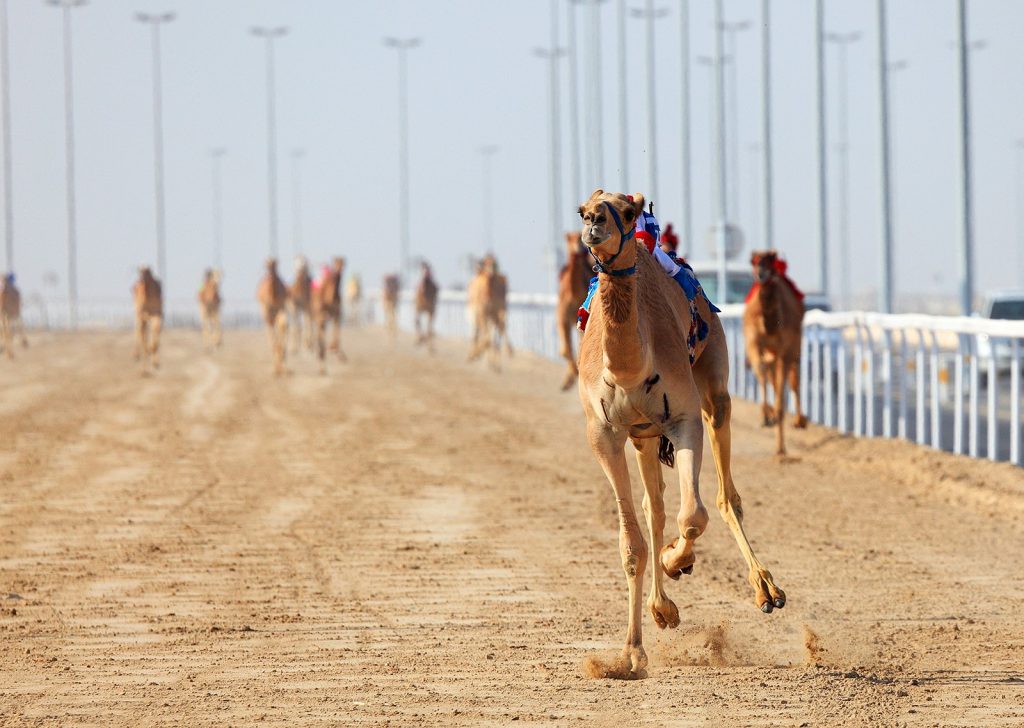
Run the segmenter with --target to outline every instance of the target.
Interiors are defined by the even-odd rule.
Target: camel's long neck
[[[777,277],[773,276],[760,285],[758,294],[766,333],[772,334],[778,331],[782,324],[783,313],[781,295],[779,288],[782,283]]]
[[[629,388],[636,385],[647,376],[640,330],[637,275],[615,277],[601,274],[600,287],[600,297],[604,322],[604,333],[603,346],[605,367],[617,385]]]

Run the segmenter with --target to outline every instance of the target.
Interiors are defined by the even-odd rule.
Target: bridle
[[[615,223],[620,235],[620,244],[617,252],[604,262],[600,260],[592,248],[588,249],[595,262],[592,270],[596,273],[604,273],[611,276],[618,277],[631,275],[636,272],[636,265],[622,269],[615,269],[609,268],[623,251],[626,242],[634,238],[635,230],[631,229],[627,234],[623,227],[621,218],[613,206],[608,201],[602,202],[608,209]]]

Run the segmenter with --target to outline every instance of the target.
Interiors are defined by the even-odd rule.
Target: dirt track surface
[[[619,651],[628,612],[611,493],[585,443],[577,398],[557,392],[561,368],[522,354],[500,374],[463,363],[464,347],[448,342],[433,357],[371,331],[348,335],[350,362],[321,377],[307,355],[284,381],[271,378],[269,349],[258,332],[228,332],[225,351],[202,356],[196,334],[175,331],[165,338],[163,370],[144,380],[130,360],[128,334],[102,333],[40,337],[14,364],[0,364],[0,725],[486,725],[540,723],[547,725],[802,726],[877,725],[1008,726],[1024,722],[1024,474],[1011,466],[971,461],[894,442],[850,440],[817,428],[790,434],[791,463],[777,463],[751,404],[735,404],[734,469],[754,547],[789,596],[788,607],[769,616],[755,609],[737,547],[717,515],[700,541],[694,574],[667,586],[683,617],[679,630],[660,632],[644,614],[650,678],[628,683],[588,679],[580,668],[585,656]],[[672,537],[678,498],[676,474],[669,472],[668,533]],[[708,452],[702,490],[711,505],[717,485]]]

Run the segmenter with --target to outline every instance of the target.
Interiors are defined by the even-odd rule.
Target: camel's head
[[[583,243],[599,260],[606,261],[614,259],[625,247],[625,242],[631,238],[635,226],[637,215],[643,210],[645,201],[643,195],[638,193],[628,196],[621,193],[607,193],[600,189],[596,189],[590,198],[578,208],[583,224],[581,238]]]
[[[422,279],[429,279],[431,276],[431,266],[427,261],[423,260],[420,263],[420,271]]]
[[[751,262],[755,279],[760,283],[764,283],[778,272],[778,252],[774,249],[760,251],[753,251],[751,255]]]
[[[265,266],[267,273],[277,275],[277,259],[274,257],[270,257],[266,259]]]
[[[140,266],[139,270],[139,274],[140,280],[145,281],[150,281],[154,278],[151,270],[149,266]]]
[[[345,257],[335,256],[332,260],[332,270],[336,273],[341,274],[344,270],[346,263]]]
[[[492,275],[498,273],[498,264],[496,258],[493,254],[489,253],[481,260],[481,271],[487,275]]]
[[[573,231],[565,233],[566,247],[566,253],[568,258],[571,258],[582,253],[585,253],[585,249],[582,243],[582,234],[578,231]]]

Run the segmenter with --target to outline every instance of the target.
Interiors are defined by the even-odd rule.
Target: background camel
[[[630,678],[643,677],[647,660],[642,641],[642,582],[649,553],[634,511],[624,445],[628,437],[633,443],[645,492],[643,508],[656,561],[647,604],[659,628],[679,626],[678,607],[664,594],[663,579],[693,572],[695,540],[704,532],[709,517],[698,490],[704,431],[706,424],[719,479],[717,506],[732,532],[748,567],[748,579],[755,591],[755,603],[766,613],[785,605],[785,596],[752,551],[743,528],[743,512],[730,469],[730,434],[731,400],[727,387],[729,361],[723,327],[698,287],[692,306],[680,286],[668,277],[644,246],[634,240],[634,222],[644,206],[644,196],[605,193],[599,189],[579,208],[583,223],[582,240],[598,261],[599,284],[580,346],[579,395],[586,415],[588,441],[614,491],[619,513],[621,562],[627,578],[629,601],[627,637],[621,660],[611,662],[589,661],[590,673],[596,676]],[[659,459],[668,464],[678,461],[681,504],[677,520],[680,536],[663,546],[665,486]],[[690,338],[691,324],[697,323],[698,336]]]
[[[151,369],[160,368],[158,355],[163,313],[162,288],[160,283],[153,275],[149,267],[141,267],[139,273],[139,278],[132,288],[135,313],[135,358],[142,361],[144,375]]]
[[[490,351],[492,366],[497,366],[500,353],[503,344],[508,356],[512,356],[513,350],[507,336],[506,328],[507,308],[507,278],[498,271],[498,265],[495,257],[489,253],[481,262],[477,274],[469,287],[467,299],[473,323],[473,342],[469,357],[470,361],[476,360],[485,352]]]
[[[776,425],[777,455],[786,455],[783,427],[787,380],[794,394],[797,412],[792,426],[804,429],[808,424],[801,407],[799,384],[802,326],[804,311],[802,295],[785,275],[785,263],[778,258],[777,250],[753,251],[751,258],[756,283],[747,297],[743,318],[743,327],[748,361],[761,385],[763,422],[765,426]],[[769,379],[774,389],[774,406],[769,405],[768,396]]]
[[[346,360],[340,341],[340,333],[342,313],[341,280],[345,265],[345,258],[334,257],[330,270],[326,270],[312,290],[312,306],[318,358],[321,366],[321,371],[325,371],[325,355],[327,349],[337,353],[339,360]],[[326,342],[326,329],[329,324],[332,329],[331,340],[328,348]]]
[[[565,233],[567,261],[559,274],[557,313],[560,353],[567,363],[566,375],[562,385],[563,392],[572,387],[578,377],[578,371],[574,349],[574,340],[579,306],[585,299],[590,280],[593,275],[588,253],[582,244],[580,232]]]
[[[202,333],[204,345],[207,349],[219,348],[222,342],[222,331],[220,313],[222,301],[219,289],[220,277],[220,272],[213,269],[206,269],[198,296],[200,310]]]
[[[271,258],[266,261],[266,271],[257,287],[257,299],[260,304],[274,358],[274,373],[279,376],[286,373],[285,365],[288,324],[288,318],[286,310],[287,294],[286,286],[277,273],[277,259]]]
[[[382,291],[382,301],[385,317],[386,326],[392,341],[397,337],[397,310],[400,288],[400,281],[398,275],[394,274],[384,275]]]
[[[288,289],[288,306],[291,313],[291,323],[293,333],[291,347],[292,353],[297,353],[303,340],[307,348],[312,351],[314,346],[312,302],[311,295],[312,281],[307,261],[304,257],[298,256],[295,260],[295,277],[291,285]]]
[[[28,343],[21,316],[21,297],[20,292],[15,283],[14,273],[7,273],[0,284],[0,329],[2,329],[2,346],[8,358],[13,360],[14,352],[14,340],[16,336],[20,338],[23,347],[27,347]]]
[[[429,350],[433,352],[434,336],[434,319],[438,295],[438,287],[432,276],[429,264],[424,261],[421,265],[421,276],[415,294],[415,325],[417,338],[416,344],[427,344]],[[425,315],[426,319],[425,325],[421,320]]]
[[[358,326],[362,325],[362,291],[361,278],[357,273],[353,273],[349,278],[346,287],[347,310],[345,317],[345,322],[352,326]]]

